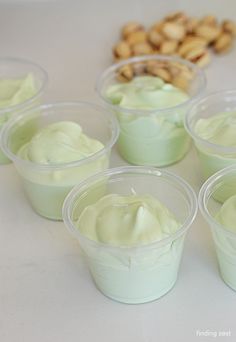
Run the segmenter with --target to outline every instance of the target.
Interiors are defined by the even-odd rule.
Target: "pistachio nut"
[[[160,33],[153,29],[148,32],[147,37],[148,41],[155,47],[159,47],[162,42],[164,38],[163,37]]]
[[[236,35],[236,25],[233,21],[229,20],[224,20],[226,21],[223,21],[222,25],[223,31],[226,31],[224,32],[231,34],[234,38]]]
[[[134,75],[132,66],[128,64],[126,65],[125,65],[120,68],[119,69],[117,75],[117,79],[122,82],[127,82],[131,81]]]
[[[210,55],[208,50],[204,47],[198,47],[188,52],[185,56],[185,58],[193,63],[194,63],[202,67],[206,66],[210,61]]]
[[[167,22],[165,23],[164,23],[162,28],[162,32],[165,36],[167,38],[171,40],[182,41],[186,33],[186,29],[185,29],[184,25],[174,22]]]
[[[221,31],[220,27],[218,26],[206,24],[199,24],[195,30],[196,31],[194,31],[196,35],[203,38],[207,40],[208,43],[210,43],[217,39],[218,36],[220,35]]]
[[[124,41],[121,41],[114,46],[113,51],[114,57],[118,59],[129,58],[132,54],[131,48],[127,42],[123,40]]]
[[[178,88],[179,88],[185,91],[188,89],[189,85],[189,80],[185,78],[182,74],[180,74],[174,77],[173,78],[171,83]]]
[[[228,33],[222,33],[217,39],[214,44],[213,47],[215,52],[218,53],[223,53],[228,51],[232,46],[233,41],[232,36]]]
[[[127,42],[131,47],[136,44],[146,42],[147,38],[147,33],[144,31],[135,31],[137,32],[133,32],[128,35],[126,39]]]
[[[178,46],[178,42],[175,40],[165,40],[165,42],[164,40],[160,46],[160,53],[163,54],[172,54],[176,52]]]
[[[194,49],[201,47],[203,47],[207,46],[207,42],[204,38],[198,37],[192,37],[190,38],[186,38],[181,44],[178,49],[178,54],[183,57],[187,56],[185,55],[187,54]]]
[[[126,24],[125,24],[122,29],[121,32],[123,38],[126,39],[131,33],[139,31],[144,31],[144,26],[137,22],[130,22]]]
[[[153,50],[151,46],[148,42],[143,42],[141,43],[140,43],[133,45],[132,50],[134,56],[141,55],[150,54],[154,51]]]
[[[201,20],[201,23],[212,25],[217,25],[217,20],[215,16],[213,15],[208,15],[204,16]]]
[[[160,77],[163,81],[168,82],[172,81],[171,80],[171,75],[169,71],[167,69],[161,68],[158,66],[152,66],[154,67],[149,67],[149,74],[153,75],[154,76]]]

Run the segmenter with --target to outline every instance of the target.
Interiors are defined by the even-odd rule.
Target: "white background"
[[[231,337],[216,339],[222,341],[236,341],[236,293],[226,286],[219,277],[213,245],[208,227],[199,214],[187,238],[178,281],[173,290],[161,299],[151,303],[133,306],[116,303],[105,297],[95,288],[82,258],[80,249],[77,243],[69,234],[63,224],[46,220],[36,215],[25,200],[20,182],[12,165],[0,166],[0,342],[7,342],[153,342],[172,342],[213,341],[213,337],[196,337],[196,330],[231,331]],[[94,90],[94,83],[98,74],[111,63],[111,46],[117,41],[119,28],[127,21],[135,19],[145,24],[150,24],[161,18],[164,14],[177,9],[185,9],[190,15],[201,16],[207,13],[215,14],[220,18],[231,18],[236,20],[236,0],[163,1],[159,0],[131,1],[51,1],[26,1],[10,1],[0,1],[0,55],[24,57],[42,65],[49,72],[50,82],[46,96],[46,101],[86,100],[99,102]],[[235,70],[236,66],[236,47],[229,55],[215,58],[206,71],[208,79],[208,92],[221,89],[236,88]],[[202,182],[199,165],[193,148],[186,158],[178,164],[168,168],[185,178],[198,192]],[[125,164],[114,149],[112,160],[112,166]]]

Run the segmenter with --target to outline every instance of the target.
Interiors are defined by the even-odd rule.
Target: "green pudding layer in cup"
[[[205,180],[212,175],[226,167],[236,164],[236,90],[216,92],[204,97],[195,102],[186,117],[185,124],[186,129],[193,138],[198,154],[201,165],[203,176]],[[230,189],[225,188],[225,190],[221,189],[222,195],[221,197],[218,191],[219,200],[228,196],[224,193]]]
[[[110,151],[118,136],[118,125],[114,116],[103,108],[89,103],[76,102],[72,103],[60,103],[35,107],[11,119],[4,127],[2,133],[2,149],[13,162],[23,182],[24,189],[31,205],[37,213],[49,219],[62,220],[62,207],[64,199],[72,187],[93,174],[108,168]]]
[[[0,131],[4,125],[13,115],[17,115],[21,111],[34,106],[39,105],[40,99],[47,83],[47,73],[39,66],[29,61],[15,58],[0,58]],[[0,164],[4,164],[10,162],[6,155],[0,150]]]
[[[120,126],[120,134],[118,142],[119,151],[123,158],[132,164],[140,165],[165,166],[176,162],[182,159],[189,149],[190,143],[190,138],[186,132],[183,123],[185,115],[191,103],[199,94],[205,90],[205,78],[203,72],[194,65],[183,60],[174,57],[158,56],[144,56],[129,59],[121,62],[107,69],[102,75],[97,83],[97,90],[100,96],[107,106],[113,110],[117,116]],[[148,63],[159,63],[160,67],[169,70],[173,70],[175,75],[184,74],[187,81],[184,89],[178,87],[171,83],[171,79],[168,83],[157,76],[148,74],[146,70]],[[143,73],[137,72],[132,79],[126,82],[119,81],[119,71],[126,66],[131,66],[135,71],[138,64],[139,71],[141,68]]]
[[[215,246],[219,267],[220,274],[225,283],[235,290],[236,290],[236,165],[233,165],[218,172],[209,178],[202,187],[199,194],[199,203],[200,209],[204,217],[210,226]]]
[[[161,171],[150,167],[134,167],[130,166],[107,170],[89,178],[73,189],[66,199],[63,208],[63,217],[65,224],[69,230],[78,240],[83,251],[95,284],[102,293],[111,298],[120,302],[134,304],[143,303],[157,299],[164,295],[173,287],[176,282],[186,234],[194,219],[197,211],[197,201],[193,190],[180,178],[168,172]]]

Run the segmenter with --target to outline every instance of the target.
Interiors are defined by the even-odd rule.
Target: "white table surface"
[[[25,199],[20,182],[12,165],[0,166],[1,189],[0,194],[0,342],[93,342],[171,342],[212,341],[215,337],[197,337],[197,331],[206,332],[230,331],[231,337],[217,337],[221,341],[236,341],[236,293],[226,286],[219,277],[213,245],[207,225],[199,214],[187,237],[179,278],[173,290],[161,299],[154,302],[141,305],[126,305],[115,302],[105,297],[95,288],[83,259],[77,242],[70,235],[62,223],[45,220],[32,211]],[[106,1],[86,0],[61,2],[57,1],[28,2],[24,4],[19,1],[0,2],[0,55],[5,56],[16,56],[31,59],[42,65],[49,72],[50,82],[46,96],[46,102],[73,100],[85,100],[99,102],[94,90],[94,82],[98,74],[111,63],[110,49],[118,37],[118,30],[124,22],[134,19],[150,24],[172,10],[185,9],[189,14],[199,16],[209,13],[236,20],[236,0],[163,1],[159,0]],[[236,47],[229,55],[216,57],[206,71],[208,79],[208,91],[231,88],[236,88],[235,70],[236,66]],[[175,172],[189,182],[198,193],[202,182],[198,162],[193,148],[184,160],[168,169]],[[112,166],[125,164],[115,150],[112,157]]]

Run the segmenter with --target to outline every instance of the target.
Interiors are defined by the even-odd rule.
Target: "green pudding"
[[[2,127],[13,114],[17,113],[17,108],[16,106],[23,103],[31,98],[36,95],[37,91],[34,78],[32,74],[28,74],[25,78],[7,79],[0,79],[0,131]],[[0,164],[4,164],[11,161],[7,158],[0,149]]]
[[[127,83],[120,83],[109,86],[106,92],[106,96],[109,102],[118,107],[116,112],[120,125],[119,149],[122,156],[129,162],[133,164],[141,165],[164,166],[175,162],[183,158],[189,148],[190,139],[187,134],[183,125],[183,121],[186,111],[185,107],[178,108],[178,105],[188,101],[189,97],[187,93],[155,76],[139,76]]]
[[[18,154],[21,158],[27,160],[40,164],[52,164],[67,163],[83,159],[90,156],[95,153],[104,148],[104,145],[100,142],[85,135],[82,131],[82,129],[78,123],[63,121],[61,122],[54,123],[43,129],[33,136],[33,138],[19,149]]]
[[[232,196],[225,201],[220,210],[216,216],[217,221],[222,225],[226,228],[225,229],[229,230],[235,233],[236,233],[236,194],[233,196]]]
[[[155,198],[147,195],[143,196],[134,195],[126,197],[114,194],[110,194],[101,198],[98,202],[93,205],[88,206],[81,215],[78,220],[77,225],[81,233],[90,239],[95,241],[117,246],[124,246],[141,245],[161,240],[177,230],[180,226],[166,207],[165,207]]]
[[[103,155],[96,159],[88,159],[93,155],[104,148],[104,145],[99,141],[91,138],[84,134],[80,125],[74,122],[66,121],[61,121],[48,125],[40,130],[27,142],[21,146],[16,155],[22,159],[33,163],[33,166],[25,167],[18,166],[18,170],[23,178],[24,187],[31,204],[37,213],[51,219],[62,219],[62,206],[65,198],[74,185],[91,175],[107,168],[109,163],[107,155]],[[40,166],[48,166],[48,168],[40,168]],[[75,165],[72,163],[82,161]]]
[[[204,178],[206,179],[218,171],[226,167],[236,164],[236,112],[232,111],[227,111],[215,115],[206,119],[199,119],[196,123],[194,129],[195,133],[202,139],[208,142],[212,143],[212,148],[204,148],[202,144],[196,142],[196,146],[201,164]],[[222,202],[223,202],[234,193],[236,193],[236,185],[225,182],[225,184],[221,186],[219,190],[214,193],[214,198]],[[235,148],[235,153],[229,152],[229,153],[217,150],[217,146]]]
[[[206,119],[199,119],[196,123],[194,130],[197,135],[201,138],[217,146],[230,147],[236,147],[236,112],[232,111],[227,111],[215,115]],[[216,172],[226,167],[236,163],[236,148],[234,153],[220,153],[214,152],[214,148],[212,151],[208,150],[204,150],[202,146],[197,145],[199,156],[202,162],[204,176],[207,178]]]
[[[234,196],[232,196],[225,201],[216,216],[216,220],[223,226],[225,230],[234,233],[231,235],[227,235],[224,231],[216,229],[213,234],[216,244],[217,255],[220,267],[220,271],[223,279],[230,287],[236,290],[236,191]]]
[[[183,245],[184,238],[182,237],[171,242],[158,246],[152,248],[152,244],[168,237],[180,229],[181,225],[170,211],[157,199],[149,195],[135,195],[123,196],[116,194],[110,194],[102,197],[95,203],[86,207],[82,212],[75,225],[82,235],[98,244],[97,248],[85,243],[82,245],[88,258],[90,268],[95,282],[100,290],[109,297],[121,302],[130,303],[141,303],[153,300],[159,298],[171,289],[176,281]]]

